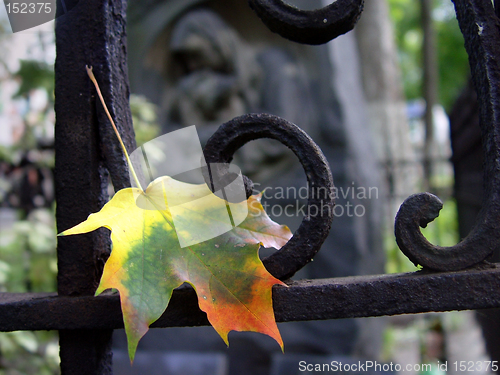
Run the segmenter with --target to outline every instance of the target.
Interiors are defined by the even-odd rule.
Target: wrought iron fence
[[[390,315],[412,313],[500,307],[500,270],[497,264],[488,263],[487,258],[499,246],[500,202],[500,100],[500,25],[498,10],[489,0],[455,0],[458,21],[463,33],[480,106],[480,119],[486,164],[484,177],[485,191],[483,209],[471,234],[456,246],[443,248],[432,245],[421,235],[419,227],[424,227],[437,216],[441,205],[439,199],[427,193],[411,196],[404,202],[396,219],[396,239],[402,251],[415,263],[424,267],[421,271],[405,274],[366,276],[313,280],[289,281],[289,288],[276,287],[272,293],[277,322]],[[56,26],[56,165],[55,178],[58,230],[62,231],[85,219],[90,212],[98,211],[107,198],[106,185],[109,174],[116,189],[128,186],[128,172],[119,147],[109,132],[104,113],[95,97],[84,68],[86,64],[94,66],[112,115],[116,119],[129,150],[135,147],[128,100],[129,92],[126,71],[125,0],[108,0],[89,2],[71,0],[59,5]],[[111,374],[111,331],[123,327],[118,295],[93,296],[109,251],[109,242],[103,229],[83,236],[61,238],[58,245],[58,294],[0,294],[0,330],[59,330],[62,374]],[[222,125],[207,144],[205,151],[208,162],[228,162],[238,148],[250,140],[265,137],[277,139],[292,149],[302,163],[310,185],[325,187],[325,193],[333,186],[330,170],[320,150],[306,134],[288,121],[269,115],[245,115]],[[289,39],[302,43],[322,44],[352,29],[362,11],[363,0],[338,0],[325,8],[313,11],[302,11],[284,4],[281,0],[249,0],[250,5],[270,29]],[[332,202],[330,194],[309,197],[308,204],[324,207],[324,215],[306,216],[293,238],[285,247],[265,260],[265,264],[271,273],[284,280],[308,263],[319,249],[330,228]],[[194,290],[184,289],[175,291],[167,311],[152,327],[195,326],[208,324],[206,315],[199,310]]]

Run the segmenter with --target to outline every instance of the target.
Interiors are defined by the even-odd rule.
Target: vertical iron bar
[[[126,0],[94,0],[90,1],[58,0],[56,25],[55,106],[56,113],[55,144],[56,155],[55,184],[57,206],[56,213],[58,232],[63,231],[86,219],[90,213],[98,211],[107,200],[108,169],[116,190],[130,185],[125,161],[115,136],[111,132],[101,106],[96,99],[95,90],[87,76],[85,65],[92,65],[111,112],[128,148],[132,149],[135,145],[128,99],[129,94],[126,59],[126,43],[125,22]],[[93,295],[99,282],[104,262],[109,255],[109,232],[102,229],[88,234],[58,238],[58,294],[71,296]],[[111,330],[60,330],[61,374],[112,374]],[[75,314],[85,314],[85,311],[75,311]]]

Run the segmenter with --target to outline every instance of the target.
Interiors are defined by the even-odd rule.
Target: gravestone
[[[354,36],[348,34],[324,46],[308,46],[292,43],[268,31],[244,1],[224,0],[153,0],[145,1],[131,0],[129,7],[129,74],[132,92],[144,95],[158,106],[160,123],[164,132],[196,124],[202,145],[220,124],[244,113],[263,112],[278,115],[300,126],[319,144],[329,161],[336,187],[336,205],[331,233],[315,259],[297,274],[295,278],[320,278],[383,273],[383,255],[381,235],[383,194],[379,186],[379,173],[371,148],[371,138],[366,120]],[[230,333],[228,349],[211,327],[150,330],[139,345],[137,358],[161,351],[170,355],[200,354],[199,361],[207,361],[206,353],[214,353],[210,368],[221,374],[281,374],[297,357],[314,355],[328,361],[336,357],[378,359],[383,323],[381,318],[286,323],[278,325],[285,343],[285,356],[273,339],[254,333]],[[301,222],[306,193],[306,180],[302,168],[290,150],[273,140],[259,140],[246,145],[237,154],[234,161],[254,182],[258,191],[265,190],[263,201],[273,219],[295,230]],[[320,8],[324,5],[318,0],[286,1],[304,9]],[[118,331],[115,338],[115,346],[120,354],[126,347],[124,332]],[[139,366],[134,366],[136,373],[141,373]]]

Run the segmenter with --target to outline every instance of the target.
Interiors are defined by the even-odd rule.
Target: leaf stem
[[[104,108],[106,114],[110,121],[114,131],[118,139],[124,153],[132,175],[138,188],[143,191],[141,184],[138,178],[125,146],[115,124],[110,114],[104,99],[103,97],[96,79],[92,71],[92,67],[87,65],[86,64],[86,69],[89,77],[95,86],[97,93]]]

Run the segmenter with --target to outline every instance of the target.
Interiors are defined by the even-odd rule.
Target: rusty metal
[[[273,291],[273,305],[277,322],[335,319],[357,317],[367,317],[413,313],[492,308],[499,306],[500,294],[500,263],[487,268],[471,269],[453,272],[418,272],[412,273],[294,281],[287,287],[276,286]],[[118,295],[111,295],[72,297],[65,297],[52,294],[18,294],[0,293],[0,331],[25,330],[72,329],[85,330],[114,329],[123,328],[123,322]],[[205,314],[199,309],[195,292],[192,288],[175,289],[167,311],[151,326],[156,328],[167,327],[200,326],[209,324]]]
[[[395,229],[396,240],[400,248],[414,263],[430,269],[447,271],[463,269],[484,261],[500,244],[500,102],[499,98],[500,80],[500,23],[491,2],[479,0],[454,0],[457,18],[465,40],[465,46],[468,53],[473,82],[476,89],[480,111],[480,123],[485,164],[484,171],[484,190],[483,203],[474,228],[464,240],[452,247],[441,247],[430,244],[420,233],[419,225],[424,226],[438,216],[441,204],[435,196],[427,193],[411,196],[403,204],[396,218]]]
[[[364,0],[336,0],[329,5],[317,10],[300,10],[295,7],[288,4],[281,0],[248,0],[250,6],[257,14],[269,29],[283,37],[292,41],[304,44],[316,45],[323,44],[353,29],[363,10]]]
[[[106,97],[111,111],[128,146],[133,148],[134,142],[128,98],[128,86],[126,73],[125,0],[111,0],[88,2],[65,0],[64,4],[58,3],[58,16],[56,20],[56,43],[57,55],[55,69],[56,76],[55,93],[56,124],[55,129],[55,191],[57,203],[56,213],[58,232],[63,231],[86,219],[90,213],[97,212],[107,201],[108,170],[117,189],[127,186],[129,178],[123,155],[107,121],[85,69],[85,65],[92,65]],[[109,235],[104,229],[80,236],[60,238],[58,242],[58,294],[66,296],[92,296],[99,281],[104,263],[109,255]],[[107,327],[101,330],[83,331],[73,329],[60,331],[61,374],[111,374],[111,329]],[[50,313],[51,320],[57,318]]]
[[[308,203],[304,211],[306,215],[290,241],[281,249],[268,257],[263,261],[268,271],[276,277],[283,280],[289,278],[309,262],[319,250],[330,230],[333,217],[333,191],[334,187],[331,172],[327,161],[320,149],[310,137],[296,125],[277,116],[266,114],[251,114],[238,117],[220,126],[205,146],[204,153],[207,164],[216,163],[230,163],[235,152],[246,143],[261,138],[271,138],[279,141],[293,151],[301,163],[307,176],[308,186]]]

